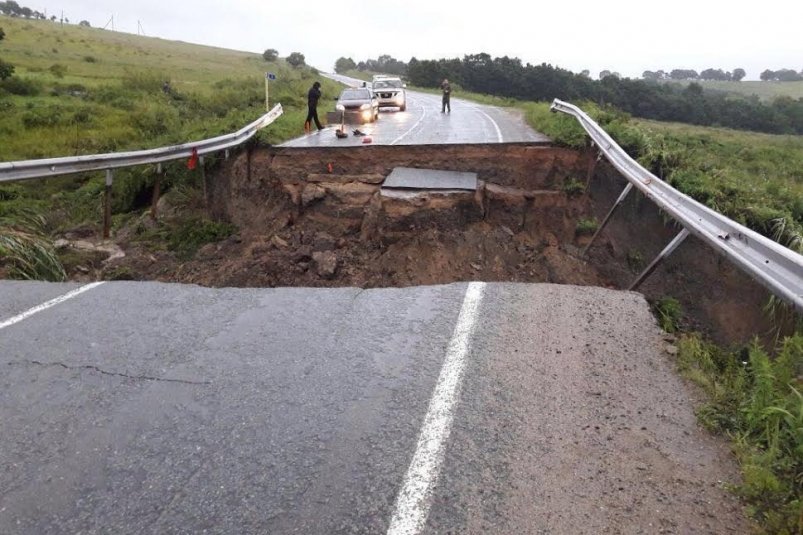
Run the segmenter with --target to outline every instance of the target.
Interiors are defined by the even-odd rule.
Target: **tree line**
[[[445,77],[469,91],[527,100],[549,101],[555,98],[578,101],[589,100],[605,105],[613,105],[637,117],[710,126],[719,126],[781,134],[803,134],[803,98],[780,97],[768,104],[763,103],[756,97],[737,98],[732,95],[704,91],[700,84],[693,82],[686,87],[680,87],[674,84],[658,84],[648,80],[622,78],[611,75],[596,81],[587,76],[544,63],[540,65],[523,64],[519,58],[495,57],[482,53],[457,58],[434,60],[410,59],[407,70],[407,77],[412,84],[424,87],[438,87]]]
[[[732,71],[724,71],[720,69],[709,68],[704,70],[699,73],[695,70],[691,69],[674,69],[668,72],[661,70],[655,71],[645,70],[642,74],[642,78],[646,80],[674,80],[681,81],[686,80],[741,81],[746,75],[746,71],[741,68],[737,68]]]
[[[46,14],[30,8],[21,6],[15,0],[10,0],[6,1],[0,1],[0,13],[12,17],[16,17],[30,19],[56,21],[61,20],[61,22],[69,24],[70,20],[62,15],[61,19],[55,15],[52,15],[48,18]],[[85,20],[81,20],[78,25],[89,27],[90,23]]]
[[[351,58],[341,57],[335,63],[335,72],[339,74],[343,74],[355,69],[360,71],[375,72],[386,74],[392,74],[404,77],[407,73],[408,64],[389,55],[381,55],[375,59],[368,59],[357,63]]]

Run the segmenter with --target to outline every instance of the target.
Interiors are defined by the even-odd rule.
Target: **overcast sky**
[[[485,51],[493,56],[509,55],[534,64],[549,63],[577,72],[588,68],[595,77],[604,68],[626,76],[640,76],[644,70],[688,68],[700,71],[709,67],[731,70],[740,66],[747,71],[747,79],[757,79],[762,69],[803,68],[803,2],[791,0],[708,2],[704,0],[676,0],[669,2],[619,0],[597,1],[578,0],[549,3],[503,0],[484,2],[439,2],[435,0],[402,0],[379,2],[367,0],[304,0],[300,1],[234,0],[225,3],[206,0],[75,0],[71,1],[17,0],[20,5],[58,15],[62,12],[73,22],[86,19],[94,26],[104,26],[113,15],[116,30],[136,33],[139,20],[147,35],[260,53],[267,48],[276,48],[283,57],[295,50],[304,54],[309,64],[330,72],[337,57],[350,57],[357,61],[388,54],[400,60],[456,57]]]

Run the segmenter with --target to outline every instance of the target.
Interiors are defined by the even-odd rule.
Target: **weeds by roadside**
[[[726,434],[734,440],[736,454],[742,468],[743,480],[736,490],[747,502],[752,516],[757,519],[768,533],[803,533],[803,394],[803,335],[799,333],[782,341],[777,355],[772,359],[757,343],[739,351],[727,351],[705,342],[699,335],[682,335],[679,341],[678,365],[682,373],[703,388],[711,399],[698,410],[698,417],[709,429]]]

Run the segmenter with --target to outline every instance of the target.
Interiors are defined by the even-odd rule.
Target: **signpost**
[[[265,78],[265,83],[266,105],[266,110],[270,112],[269,97],[269,83],[271,80],[275,81],[276,77],[275,73],[267,72]]]

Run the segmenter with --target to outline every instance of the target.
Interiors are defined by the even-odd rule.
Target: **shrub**
[[[40,81],[13,76],[0,82],[0,88],[14,95],[23,96],[37,96],[42,93],[43,87]]]
[[[83,57],[83,61],[84,61],[88,63],[95,63],[98,61],[94,56],[88,55]]]
[[[44,232],[45,226],[45,217],[30,211],[19,211],[0,215],[0,266],[5,266],[11,278],[27,280],[38,280],[58,282],[66,280],[66,275],[51,243],[47,238]]]
[[[193,218],[183,222],[169,238],[168,248],[177,253],[180,258],[187,259],[191,257],[202,245],[224,239],[231,235],[236,231],[236,227],[227,223],[210,221],[206,219]]]
[[[161,92],[165,81],[170,77],[160,72],[146,71],[127,71],[122,78],[122,87],[126,90],[143,91],[141,92],[154,93]]]
[[[675,298],[669,297],[664,297],[653,303],[653,310],[657,317],[659,325],[666,333],[675,333],[679,328],[679,324],[682,317],[682,309],[680,303]]]
[[[582,235],[593,234],[598,229],[598,223],[595,219],[592,218],[588,219],[581,219],[577,222],[576,229],[576,235]]]
[[[585,183],[581,181],[574,178],[572,178],[563,183],[563,191],[569,196],[576,196],[580,195],[584,193],[586,188]]]
[[[67,72],[67,68],[61,64],[54,64],[50,66],[49,70],[55,77],[59,78],[63,78]]]

